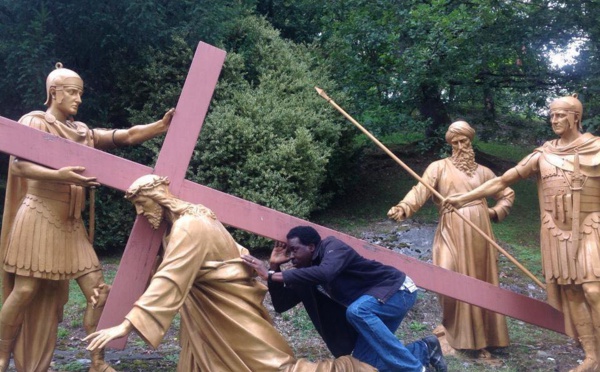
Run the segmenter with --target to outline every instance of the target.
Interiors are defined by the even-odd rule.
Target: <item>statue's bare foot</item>
[[[14,343],[14,339],[12,340],[0,340],[0,372],[5,372],[8,368],[10,364],[11,353],[13,344]]]
[[[591,358],[586,357],[583,362],[582,364],[575,368],[570,370],[569,372],[600,372],[600,366],[597,361]]]
[[[480,359],[492,359],[493,357],[491,353],[488,350],[484,349],[480,349],[477,353],[477,358]]]
[[[104,349],[98,349],[100,350],[95,350],[91,352],[91,358],[92,362],[90,367],[89,372],[118,372],[109,365],[109,364],[105,362],[104,357]]]
[[[92,364],[89,370],[89,372],[118,372],[110,366],[110,365],[103,361],[101,362],[103,363],[93,364]]]

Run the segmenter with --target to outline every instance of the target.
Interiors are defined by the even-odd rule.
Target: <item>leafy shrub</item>
[[[330,93],[335,90],[326,67],[319,62],[310,46],[298,45],[283,40],[276,31],[261,18],[250,16],[240,20],[225,39],[227,58],[205,122],[187,173],[188,179],[222,191],[295,216],[306,218],[314,211],[327,205],[333,195],[342,192],[350,181],[348,162],[356,153],[351,137],[357,132],[315,92],[314,86],[319,86]],[[146,58],[150,61],[144,69],[137,71],[138,91],[161,92],[155,96],[150,94],[142,106],[132,103],[131,115],[134,122],[145,122],[156,120],[157,110],[176,100],[186,72],[173,58],[178,55],[178,60],[190,60],[193,51],[182,38],[175,37],[169,50],[160,52],[150,49]],[[136,149],[128,150],[122,154],[149,165],[160,149],[161,140],[153,140]],[[252,247],[266,245],[265,241],[249,234],[234,232],[235,237],[243,244]]]
[[[352,142],[345,137],[350,127],[343,124],[341,117],[315,92],[314,85],[327,89],[333,87],[325,68],[315,63],[309,47],[296,45],[280,38],[278,33],[259,17],[248,17],[241,22],[230,39],[232,43],[213,109],[204,126],[192,163],[191,178],[200,183],[280,211],[304,218],[328,203],[333,192],[339,192],[346,179],[338,157],[353,156]],[[263,240],[247,236],[244,243],[254,246],[261,245]],[[327,183],[330,192],[324,189]]]

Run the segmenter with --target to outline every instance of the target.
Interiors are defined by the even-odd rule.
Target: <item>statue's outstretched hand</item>
[[[165,113],[161,121],[161,126],[163,127],[163,131],[165,131],[166,132],[170,126],[175,110],[176,109],[172,108]]]
[[[86,169],[82,166],[67,166],[57,170],[58,178],[61,182],[69,183],[87,187],[96,187],[101,185],[96,181],[96,177],[86,177],[80,174],[82,172]]]
[[[111,286],[107,284],[103,283],[93,288],[94,293],[90,298],[93,308],[99,308],[104,306],[111,288]]]
[[[396,221],[400,222],[406,219],[406,216],[404,212],[404,209],[397,205],[391,208],[387,213],[388,218],[392,219]]]
[[[442,208],[447,209],[458,209],[462,207],[465,203],[462,200],[461,195],[451,195],[453,196],[449,196],[442,201]]]
[[[82,340],[85,341],[89,341],[89,344],[86,349],[91,351],[104,348],[111,340],[123,337],[130,333],[134,327],[128,320],[124,320],[122,323],[114,327],[94,332],[89,335]]]

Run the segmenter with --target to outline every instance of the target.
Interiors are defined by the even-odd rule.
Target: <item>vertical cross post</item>
[[[171,192],[178,197],[186,172],[214,91],[226,54],[221,50],[201,42],[197,49],[181,93],[172,122],[158,157],[153,173],[169,177]],[[99,323],[98,330],[120,324],[135,302],[141,295],[153,268],[165,229],[164,224],[155,232],[144,217],[137,216],[109,295]],[[126,342],[126,337],[110,343],[110,347],[123,348]]]

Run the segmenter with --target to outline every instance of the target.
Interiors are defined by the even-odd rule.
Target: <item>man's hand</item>
[[[250,255],[242,255],[241,257],[244,263],[249,266],[253,268],[262,279],[267,280],[268,278],[268,273],[267,269],[262,261]]]
[[[388,218],[392,219],[399,222],[403,221],[407,218],[404,212],[404,209],[398,205],[396,205],[391,208],[387,213]]]
[[[272,251],[269,262],[270,264],[270,268],[274,270],[279,270],[280,265],[289,262],[291,259],[287,250],[287,245],[282,242],[276,242]]]
[[[123,337],[127,335],[132,331],[134,327],[128,320],[124,320],[121,324],[114,327],[94,332],[83,339],[83,341],[88,341],[90,342],[86,349],[92,351],[104,348],[110,341],[114,339]]]

